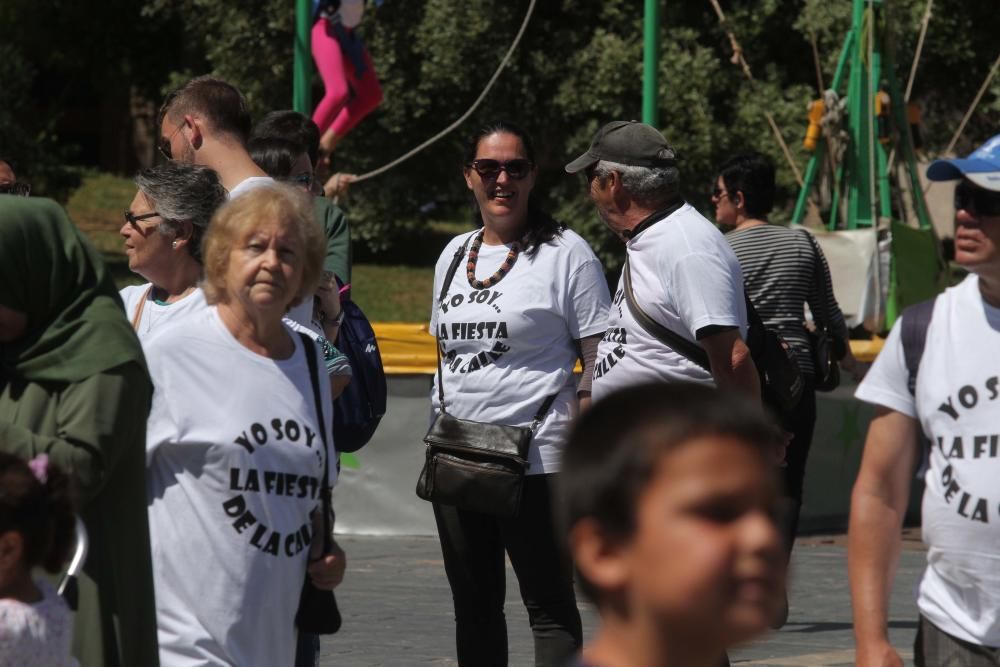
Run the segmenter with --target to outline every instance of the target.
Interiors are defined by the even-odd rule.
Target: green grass
[[[355,264],[352,269],[352,298],[364,311],[370,321],[387,322],[391,321],[412,322],[425,322],[429,320],[432,297],[433,267],[419,267],[361,264]]]
[[[93,172],[85,175],[81,185],[71,196],[66,207],[72,220],[85,232],[102,252],[113,252],[115,248],[121,249],[121,239],[113,240],[122,223],[122,211],[128,208],[136,192],[136,187],[130,179],[107,174]]]

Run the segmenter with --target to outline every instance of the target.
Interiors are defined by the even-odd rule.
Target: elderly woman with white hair
[[[140,338],[145,339],[155,327],[169,320],[205,307],[205,299],[197,284],[202,275],[201,242],[204,232],[216,210],[226,201],[227,195],[215,171],[207,167],[171,162],[142,170],[134,177],[138,190],[128,209],[124,211],[124,223],[120,229],[130,269],[148,280],[146,284],[122,288],[120,292],[129,319]]]
[[[144,346],[155,392],[147,430],[148,498],[160,659],[162,665],[219,664],[268,667],[293,664],[296,649],[295,614],[306,573],[318,589],[333,589],[344,576],[344,555],[324,530],[323,493],[336,477],[336,452],[330,438],[332,418],[329,378],[318,370],[320,354],[314,339],[295,332],[282,320],[288,309],[316,290],[325,250],[309,196],[291,186],[263,185],[222,206],[207,229],[204,246],[206,308],[159,328]]]

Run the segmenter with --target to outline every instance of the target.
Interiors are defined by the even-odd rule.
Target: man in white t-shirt
[[[168,95],[159,111],[158,122],[160,133],[158,148],[167,159],[210,167],[217,172],[223,185],[233,199],[251,188],[273,182],[251,159],[245,147],[251,128],[251,119],[248,105],[242,93],[232,84],[213,76],[202,76],[191,80]]]
[[[1000,134],[966,158],[935,161],[926,171],[930,181],[958,181],[955,194],[955,261],[971,273],[962,283],[939,295],[928,312],[922,305],[905,311],[890,332],[883,349],[855,395],[878,408],[870,424],[861,467],[852,494],[848,554],[858,665],[903,665],[887,636],[889,595],[900,548],[900,532],[915,471],[922,456],[919,434],[927,436],[925,487],[922,500],[922,536],[928,548],[927,565],[917,589],[920,622],[915,645],[916,665],[995,665],[1000,655],[1000,476],[1000,359],[996,353],[1000,347]]]
[[[612,301],[607,331],[599,346],[593,382],[594,401],[619,388],[653,380],[694,381],[735,388],[759,397],[759,378],[744,339],[748,327],[742,273],[734,253],[714,225],[681,199],[675,153],[660,132],[651,126],[633,121],[612,121],[599,130],[587,152],[566,166],[567,173],[585,173],[591,198],[602,221],[626,244],[627,264]],[[669,345],[651,332],[628,303],[626,276],[630,276],[635,305],[652,321],[683,340]],[[711,372],[682,352],[688,347],[706,353]]]

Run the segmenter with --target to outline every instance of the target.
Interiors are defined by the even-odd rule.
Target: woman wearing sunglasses
[[[227,195],[216,173],[209,168],[171,161],[139,172],[135,179],[138,190],[129,208],[124,213],[125,221],[120,230],[131,270],[149,281],[143,285],[125,287],[120,292],[129,320],[141,339],[145,339],[152,331],[164,322],[205,307],[205,299],[197,285],[202,275],[201,238],[215,210],[226,201]]]
[[[573,589],[571,566],[554,533],[549,501],[553,481],[560,467],[562,440],[581,402],[588,402],[596,347],[605,329],[610,299],[601,265],[585,241],[537,207],[532,195],[537,173],[532,142],[524,131],[511,123],[496,122],[479,129],[467,144],[464,165],[465,183],[474,196],[476,230],[456,236],[445,248],[436,264],[431,330],[438,338],[442,370],[436,377],[431,399],[435,410],[440,408],[438,385],[442,386],[445,410],[456,418],[527,427],[552,396],[531,442],[525,486],[518,515],[506,518],[436,503],[433,507],[455,608],[458,662],[461,666],[507,665],[507,637],[504,613],[505,551],[515,569],[535,640],[535,665],[561,665],[579,648],[582,632]],[[459,252],[462,256],[450,285],[444,285],[446,273]],[[578,358],[583,360],[583,377],[577,383],[572,370]]]
[[[848,342],[848,327],[834,295],[829,268],[820,246],[808,232],[768,223],[767,217],[772,209],[775,191],[775,170],[772,161],[761,153],[750,152],[730,158],[721,168],[712,193],[715,215],[738,259],[743,271],[747,295],[766,326],[777,331],[789,346],[802,374],[804,386],[801,400],[785,429],[794,435],[786,450],[786,466],[782,468],[786,498],[786,513],[782,520],[788,554],[793,546],[803,494],[803,481],[816,418],[815,377],[811,338],[805,324],[805,307],[807,303],[814,322],[827,328],[842,367],[853,371],[855,364]]]

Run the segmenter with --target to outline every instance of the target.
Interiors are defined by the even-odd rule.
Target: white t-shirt
[[[221,320],[216,307],[211,306],[195,316],[159,329],[143,347],[155,389],[147,430],[148,502],[160,656],[163,667],[225,664],[267,667],[292,664],[295,648],[294,621],[312,537],[310,515],[319,505],[324,458],[310,377],[300,336],[289,331],[296,349],[288,360],[274,360],[254,353],[235,340]],[[328,377],[320,372],[321,405],[331,406]],[[327,433],[332,433],[332,409],[324,408]],[[330,466],[331,484],[337,467]]]
[[[152,295],[150,291],[151,283],[140,285],[128,286],[120,290],[120,295],[124,303],[126,316],[131,324],[141,301],[146,299],[136,333],[142,342],[158,327],[161,327],[168,322],[185,317],[206,307],[205,297],[200,287],[196,288],[190,293],[178,301],[167,304],[161,304],[152,299]]]
[[[437,300],[446,273],[456,251],[477,231],[458,236],[449,243],[436,263],[430,332],[437,332],[442,348],[445,405],[448,412],[456,417],[497,424],[528,426],[548,396],[559,393],[532,440],[527,474],[553,473],[559,471],[564,437],[577,406],[573,368],[578,357],[575,340],[604,331],[609,295],[601,264],[582,237],[567,229],[529,256],[521,252],[510,272],[492,288],[477,290],[470,286],[466,273],[466,258],[460,264],[441,306]],[[509,250],[507,245],[481,245],[475,277],[483,281],[501,266]],[[439,407],[436,374],[431,394],[434,411]]]
[[[254,176],[246,178],[229,191],[229,199],[231,200],[257,187],[270,185],[275,183],[274,179],[268,176]]]
[[[733,251],[717,228],[689,205],[685,203],[680,209],[644,230],[627,242],[626,247],[631,269],[631,281],[636,301],[648,316],[675,333],[695,343],[697,331],[711,325],[738,327],[742,336],[746,336],[747,320],[742,272]],[[632,316],[624,296],[624,281],[621,277],[609,311],[607,332],[599,345],[595,366],[592,397],[596,401],[618,389],[650,381],[692,381],[714,384],[711,374],[665,345],[644,329]]]
[[[1000,357],[994,352],[1000,348],[1000,310],[983,302],[976,276],[972,275],[937,297],[913,396],[907,390],[908,375],[901,338],[901,319],[893,326],[884,347],[856,392],[857,399],[887,407],[918,420],[931,445],[922,504],[923,538],[928,547],[927,564],[918,588],[919,611],[945,633],[979,645],[1000,647],[1000,457]]]
[[[69,654],[72,634],[72,615],[67,605],[48,582],[42,579],[34,579],[42,594],[42,599],[34,603],[26,603],[11,599],[0,599],[0,667],[73,667],[79,663]]]

